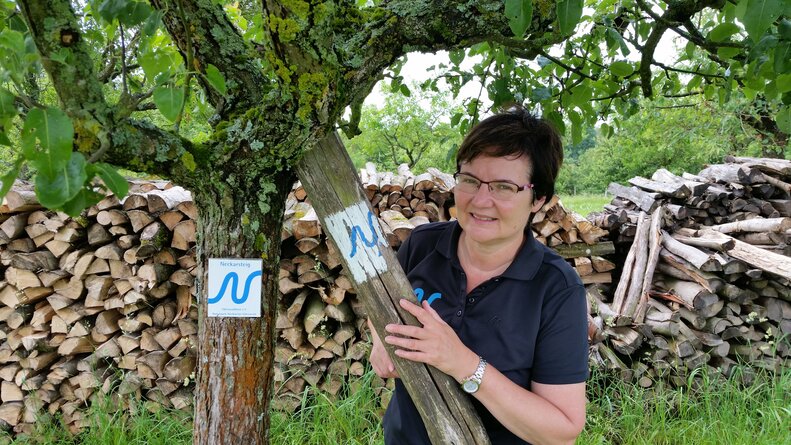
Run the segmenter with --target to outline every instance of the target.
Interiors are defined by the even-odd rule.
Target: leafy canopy
[[[270,103],[294,102],[298,118],[317,127],[338,125],[339,109],[352,105],[352,120],[339,125],[352,136],[361,128],[374,133],[386,127],[359,121],[362,100],[381,70],[359,75],[368,65],[392,68],[391,88],[404,94],[412,92],[400,76],[397,58],[409,49],[450,51],[450,63],[423,87],[429,90],[446,89],[457,96],[464,85],[476,79],[484,85],[485,97],[463,98],[448,121],[464,132],[492,107],[521,102],[553,121],[575,144],[583,140],[586,129],[602,121],[601,133],[608,137],[621,122],[641,110],[640,98],[672,98],[696,96],[725,105],[734,95],[749,99],[755,121],[786,137],[791,130],[791,4],[783,0],[617,0],[593,1],[477,0],[466,29],[488,29],[466,37],[433,25],[431,38],[412,30],[420,21],[388,29],[389,23],[425,17],[408,2],[326,2],[319,6],[306,2],[285,3],[273,16],[275,2],[222,4],[220,12],[238,35],[220,44],[216,51],[234,53],[234,63],[205,52],[207,32],[194,24],[182,28],[173,23],[187,22],[218,6],[137,0],[90,0],[86,2],[54,2],[40,25],[60,30],[58,46],[32,34],[27,22],[39,19],[10,0],[0,0],[0,145],[9,147],[0,192],[5,192],[22,169],[34,172],[37,194],[49,207],[74,212],[98,199],[102,188],[124,195],[123,180],[106,161],[128,168],[174,175],[212,167],[190,145],[210,142],[219,122],[229,117],[229,99],[244,104],[240,90],[255,84]],[[168,148],[137,158],[128,146],[135,137],[114,135],[113,125],[130,118],[144,123],[135,128],[157,128],[159,139],[171,137]],[[404,161],[418,164],[437,149],[414,150],[390,144],[388,156],[371,148],[356,148],[391,162]],[[386,57],[365,53],[361,42],[386,42],[387,32],[399,32],[399,47]],[[672,64],[656,60],[657,49],[666,35],[677,36],[683,49]],[[360,79],[334,91],[328,90],[329,61],[343,67],[344,79]],[[97,79],[70,78],[65,73],[88,60]],[[443,145],[444,128],[414,129],[418,134],[432,134],[430,146]],[[445,2],[430,6],[443,15],[465,8],[461,4],[444,11]],[[237,36],[246,47],[230,49]],[[263,149],[263,142],[253,141],[252,150]],[[156,163],[177,161],[162,169]],[[229,126],[239,135],[246,129]],[[319,110],[332,101],[332,110]],[[312,39],[313,47],[299,39]],[[171,27],[162,26],[166,15]]]

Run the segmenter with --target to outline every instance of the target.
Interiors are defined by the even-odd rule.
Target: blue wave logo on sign
[[[230,272],[224,277],[218,294],[214,297],[208,299],[208,304],[215,304],[222,300],[226,292],[229,283],[231,283],[231,299],[236,304],[243,304],[248,298],[251,285],[256,277],[262,277],[262,271],[255,271],[249,275],[245,281],[243,292],[240,298],[238,295],[239,275],[235,272]]]

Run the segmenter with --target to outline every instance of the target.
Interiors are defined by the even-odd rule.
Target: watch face
[[[463,383],[462,387],[465,392],[469,393],[473,393],[477,391],[479,387],[478,383],[472,380],[468,380]]]

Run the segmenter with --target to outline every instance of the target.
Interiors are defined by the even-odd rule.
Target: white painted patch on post
[[[365,202],[361,201],[356,204],[326,218],[326,228],[334,240],[356,282],[363,282],[387,270],[387,265],[382,252],[382,248],[389,248],[379,225],[379,220],[369,209]]]

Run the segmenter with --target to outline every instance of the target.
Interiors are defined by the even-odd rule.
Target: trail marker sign
[[[262,259],[209,259],[207,317],[261,317]]]

